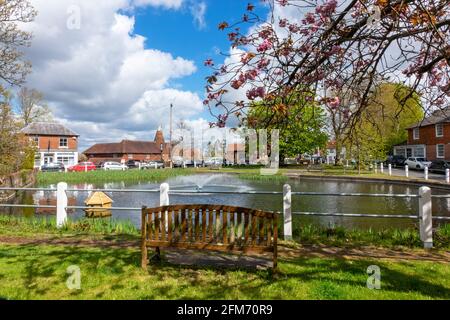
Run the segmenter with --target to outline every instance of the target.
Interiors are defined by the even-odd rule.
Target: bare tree
[[[26,76],[31,70],[31,64],[24,59],[24,54],[19,48],[29,46],[32,37],[32,33],[20,30],[20,24],[32,22],[37,13],[32,6],[27,0],[0,0],[0,79],[10,85],[19,85],[23,84]]]
[[[18,113],[19,113],[24,127],[34,122],[41,121],[48,121],[52,119],[52,115],[50,110],[46,104],[45,105],[43,94],[35,89],[30,89],[22,86],[18,94]]]

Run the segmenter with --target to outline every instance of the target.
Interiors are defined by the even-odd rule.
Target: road
[[[424,170],[420,171],[414,170],[409,169],[409,177],[418,178],[420,178],[424,179]],[[434,180],[446,181],[445,180],[445,176],[446,175],[442,174],[429,173],[429,179]],[[392,175],[395,176],[405,176],[405,172],[404,168],[392,168]],[[388,168],[384,168],[384,173],[388,172]]]

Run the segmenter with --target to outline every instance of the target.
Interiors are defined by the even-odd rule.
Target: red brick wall
[[[39,149],[44,150],[48,149],[48,144],[50,140],[50,149],[58,149],[62,150],[62,151],[66,149],[77,150],[78,148],[78,139],[73,137],[64,137],[68,139],[68,148],[60,148],[59,144],[60,140],[60,138],[64,138],[63,137],[47,136],[40,136],[39,139]]]
[[[443,124],[443,129],[444,133],[443,137],[436,137],[435,125],[432,125],[424,127],[420,127],[419,130],[420,130],[419,139],[415,140],[413,138],[413,129],[408,129],[408,144],[412,145],[419,144],[431,145],[442,144],[446,144],[450,143],[450,123]]]

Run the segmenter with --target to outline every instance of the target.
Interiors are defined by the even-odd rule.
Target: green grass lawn
[[[60,182],[75,183],[89,183],[122,182],[140,182],[144,181],[149,182],[159,182],[174,176],[187,175],[194,173],[195,169],[178,169],[163,169],[157,170],[153,169],[145,170],[138,170],[136,169],[124,171],[105,171],[101,170],[86,172],[70,172],[66,173],[52,172],[39,172],[37,178],[37,184],[42,185],[55,184]]]
[[[347,260],[336,258],[308,258],[280,259],[280,275],[276,278],[272,278],[269,271],[261,270],[250,270],[184,267],[165,263],[150,267],[147,273],[140,268],[140,252],[136,249],[106,249],[52,246],[14,245],[0,245],[0,298],[13,299],[450,299],[450,269],[448,264],[432,262],[398,262],[366,260]],[[378,265],[381,270],[381,290],[371,290],[366,287],[367,275],[366,270],[369,265]],[[77,265],[81,272],[81,290],[69,290],[65,284],[69,276],[66,272],[70,265]]]

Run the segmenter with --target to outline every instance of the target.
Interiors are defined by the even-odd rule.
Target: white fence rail
[[[433,245],[432,220],[450,220],[450,217],[444,216],[432,216],[432,198],[442,199],[443,198],[450,199],[450,194],[444,195],[432,195],[429,187],[421,187],[418,194],[393,194],[347,193],[309,192],[292,192],[290,184],[285,184],[282,192],[276,191],[249,191],[239,192],[239,194],[258,195],[281,195],[283,202],[283,231],[285,240],[292,240],[292,215],[313,216],[350,217],[377,218],[408,219],[415,219],[419,220],[420,232],[420,238],[425,248],[432,248]],[[341,197],[368,197],[391,198],[419,198],[418,215],[386,214],[342,213],[329,213],[292,211],[292,196],[318,196]],[[39,191],[56,192],[57,200],[56,206],[46,205],[0,204],[0,208],[4,207],[19,208],[35,208],[56,209],[56,214],[57,226],[61,227],[67,222],[67,210],[76,209],[82,210],[90,208],[83,206],[69,206],[67,193],[74,192],[98,192],[121,193],[159,193],[161,206],[170,204],[170,195],[186,196],[212,194],[237,194],[233,191],[205,191],[200,189],[194,190],[170,190],[169,184],[164,183],[157,189],[69,189],[66,183],[60,182],[56,188],[0,188],[0,191]],[[112,207],[107,210],[122,211],[140,211],[142,208],[132,207]]]

